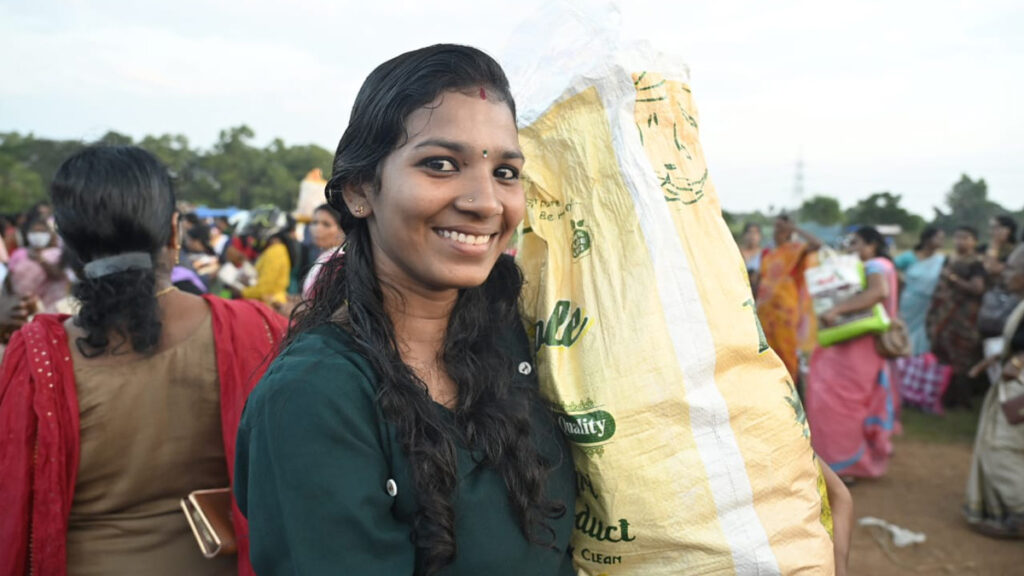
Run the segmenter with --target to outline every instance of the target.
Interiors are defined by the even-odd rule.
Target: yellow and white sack
[[[563,10],[560,16],[542,15],[528,36],[548,44],[547,55],[516,67],[530,49],[515,49],[505,60],[520,109],[520,142],[527,159],[524,175],[528,211],[518,258],[526,277],[523,309],[536,356],[542,390],[558,412],[557,419],[573,446],[578,481],[573,554],[581,575],[834,574],[830,517],[803,410],[787,371],[761,335],[743,260],[725,223],[698,138],[699,122],[685,65],[641,45],[623,46],[583,18]]]

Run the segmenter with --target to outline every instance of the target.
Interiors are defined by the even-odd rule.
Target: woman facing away
[[[347,240],[344,256],[327,261],[315,284],[312,298],[297,310],[287,345],[250,397],[239,431],[235,491],[251,528],[253,566],[261,576],[284,574],[531,574],[574,574],[567,547],[573,522],[574,480],[570,453],[539,395],[526,337],[518,316],[521,276],[512,259],[501,254],[526,211],[519,175],[524,161],[518,142],[514,105],[505,76],[498,63],[477,49],[453,45],[436,45],[403,54],[376,67],[361,87],[337,151],[327,192],[329,203],[340,212]]]
[[[816,349],[811,358],[805,405],[814,450],[838,475],[846,477],[878,477],[884,474],[891,451],[890,439],[893,427],[896,399],[892,391],[889,363],[876,352],[874,336],[869,334],[825,348]],[[897,278],[894,266],[889,259],[885,239],[874,227],[862,227],[855,232],[849,250],[864,260],[867,279],[866,289],[825,312],[820,319],[826,325],[834,325],[841,316],[869,310],[881,302],[890,316],[895,317],[898,297]]]
[[[1009,538],[1024,538],[1024,423],[1011,424],[1001,406],[1003,401],[1024,396],[1024,300],[1013,311],[1006,323],[1003,336],[1004,344],[1003,353],[994,359],[996,374],[984,400],[977,430],[971,468],[966,489],[965,515],[970,525],[978,531],[991,536]],[[1018,246],[1008,258],[1003,271],[1003,283],[1007,290],[1024,298],[1024,246]],[[977,374],[985,367],[982,363],[974,370]]]
[[[765,250],[761,262],[757,296],[757,311],[767,340],[772,350],[783,360],[795,384],[799,373],[799,354],[802,342],[809,338],[814,319],[803,273],[808,266],[809,256],[818,250],[822,244],[814,235],[797,228],[788,215],[780,215],[776,220],[774,228],[775,247]]]
[[[954,233],[954,251],[947,260],[934,293],[926,319],[926,327],[932,351],[940,362],[953,368],[952,380],[943,400],[947,406],[970,405],[972,391],[978,379],[969,375],[970,370],[982,357],[981,341],[977,325],[978,314],[986,285],[986,275],[981,256],[977,251],[978,232],[970,226],[959,226]]]
[[[945,240],[945,235],[939,228],[927,227],[921,232],[918,244],[914,248],[899,255],[894,262],[903,282],[899,303],[899,314],[908,327],[913,356],[917,356],[929,352],[931,348],[926,327],[926,318],[946,257],[940,251]]]
[[[75,317],[41,314],[14,334],[0,367],[0,498],[0,574],[75,575],[145,574],[250,574],[245,521],[236,509],[232,514],[240,555],[205,560],[178,505],[193,490],[227,487],[232,477],[235,434],[246,396],[280,341],[286,322],[261,304],[198,297],[176,290],[169,279],[181,242],[171,181],[166,169],[150,154],[137,147],[90,147],[68,158],[59,168],[50,187],[57,225],[79,280],[72,289],[82,308]]]
[[[345,239],[345,234],[342,228],[342,215],[328,204],[323,204],[315,208],[310,226],[313,243],[320,253],[304,279],[302,294],[304,298],[311,298],[313,286],[324,264],[331,259],[342,254],[341,247]]]

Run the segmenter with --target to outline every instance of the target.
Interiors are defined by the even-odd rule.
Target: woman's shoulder
[[[913,250],[907,250],[897,255],[893,262],[896,267],[901,269],[909,266],[914,263],[919,259],[917,253]]]
[[[35,315],[32,320],[15,331],[7,344],[6,348],[0,356],[0,369],[12,374],[20,369],[28,370],[34,359],[48,363],[45,359],[46,355],[55,359],[71,357],[64,324],[70,317],[69,315],[44,313]],[[0,400],[4,396],[3,391],[9,382],[4,378],[0,378]],[[39,357],[39,351],[43,351],[43,358]]]
[[[261,413],[268,405],[275,405],[285,401],[291,402],[314,403],[321,401],[355,406],[375,397],[375,379],[368,361],[357,351],[352,337],[336,325],[326,324],[312,329],[299,335],[277,356],[253,391],[248,402],[247,412]]]
[[[289,256],[290,253],[288,247],[283,243],[274,243],[267,247],[264,253],[268,254],[272,254],[276,256]]]
[[[869,260],[864,264],[866,274],[885,274],[894,272],[895,266],[893,262],[887,258],[883,257],[877,257]]]
[[[316,259],[314,264],[322,265],[329,261],[335,257],[340,257],[344,255],[344,250],[338,247],[333,247],[322,251]]]

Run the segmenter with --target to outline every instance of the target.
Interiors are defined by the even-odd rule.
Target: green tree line
[[[253,145],[255,134],[250,127],[242,125],[221,131],[216,142],[208,151],[193,147],[185,136],[169,134],[145,137],[138,141],[118,132],[108,132],[95,143],[111,145],[138,145],[151,152],[167,165],[174,178],[178,199],[198,205],[251,207],[262,204],[273,204],[286,209],[294,209],[300,180],[312,169],[320,168],[325,175],[330,173],[332,156],[330,152],[316,145],[288,145],[278,138],[263,148]],[[46,198],[49,183],[63,159],[90,143],[72,140],[54,140],[11,132],[0,134],[0,213],[11,213],[25,210],[35,203]]]
[[[943,206],[934,208],[930,219],[914,213],[902,206],[902,196],[888,191],[873,193],[859,200],[844,211],[838,199],[827,195],[817,195],[804,201],[792,214],[802,222],[813,222],[823,226],[870,225],[899,225],[904,231],[903,235],[907,241],[915,237],[926,225],[933,225],[949,233],[957,226],[968,225],[977,229],[983,237],[987,236],[989,220],[995,216],[1005,214],[1013,216],[1024,223],[1024,205],[1018,209],[1007,208],[989,199],[987,184],[983,178],[974,180],[964,173],[943,196]],[[777,213],[770,212],[734,213],[726,214],[727,220],[738,232],[746,222],[758,223],[767,231]]]
[[[130,136],[110,131],[97,141],[105,145],[136,144],[152,152],[168,166],[174,178],[179,199],[199,205],[251,207],[262,204],[273,204],[288,210],[295,207],[298,183],[312,168],[320,168],[325,175],[330,173],[332,153],[316,145],[288,145],[278,138],[263,148],[253,145],[255,134],[250,127],[243,125],[222,130],[213,146],[207,150],[196,148],[182,135],[147,136],[136,142]],[[868,224],[895,224],[901,226],[908,237],[916,235],[928,223],[950,232],[957,225],[972,225],[985,234],[989,218],[999,214],[1009,214],[1024,219],[1024,207],[1009,209],[989,199],[985,179],[972,180],[966,173],[945,194],[943,207],[936,207],[928,219],[903,207],[901,195],[886,191],[869,194],[844,210],[837,198],[820,194],[806,200],[794,212],[800,221],[817,223],[824,226]],[[48,185],[60,162],[87,143],[73,140],[54,140],[11,132],[0,134],[0,213],[19,212],[46,198]],[[725,213],[727,220],[737,229],[749,221],[769,227],[776,212]]]

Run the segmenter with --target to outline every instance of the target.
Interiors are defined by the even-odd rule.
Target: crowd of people
[[[50,200],[3,220],[0,250],[0,350],[3,390],[0,418],[7,440],[0,450],[0,468],[12,472],[0,488],[4,506],[0,573],[50,573],[127,574],[155,561],[169,574],[248,572],[248,554],[205,561],[180,513],[180,498],[193,490],[231,484],[236,433],[247,396],[281,343],[290,310],[309,293],[324,264],[342,255],[341,214],[327,203],[318,207],[304,227],[278,208],[252,209],[233,222],[224,217],[203,219],[175,199],[171,177],[157,158],[138,148],[94,147],[68,158],[53,179]],[[28,466],[41,453],[70,459],[76,469],[56,467],[34,474]],[[45,405],[58,430],[36,429],[32,405]],[[244,551],[247,526],[236,511],[232,519]],[[34,555],[20,543],[27,536],[47,546]],[[36,493],[43,488],[55,499],[45,503]],[[37,513],[30,503],[46,504],[45,514]],[[143,535],[125,542],[123,533]],[[41,385],[51,394],[37,394]]]
[[[308,223],[299,223],[290,215],[274,207],[265,207],[242,213],[233,223],[227,217],[201,218],[185,204],[177,204],[181,241],[177,259],[170,271],[171,283],[176,289],[196,295],[210,294],[230,298],[262,301],[284,315],[310,290],[324,261],[338,253],[345,237],[338,211],[326,204],[317,207]],[[42,202],[23,213],[5,216],[0,220],[3,242],[0,246],[0,260],[5,274],[3,319],[8,333],[35,313],[75,313],[79,303],[72,289],[79,279],[66,244],[56,232],[52,203]]]
[[[567,441],[541,397],[520,307],[522,272],[505,252],[526,212],[515,109],[507,79],[497,62],[473,47],[438,45],[402,54],[376,68],[360,89],[320,207],[304,227],[278,208],[258,208],[237,219],[203,219],[177,202],[170,173],[153,155],[137,147],[88,147],[66,159],[52,179],[50,200],[4,223],[0,320],[6,347],[0,367],[0,574],[134,574],[143,566],[165,574],[574,574],[571,538],[581,519],[571,508],[582,485]],[[1005,399],[1020,395],[1024,277],[1024,249],[1015,246],[1016,228],[998,219],[988,246],[976,255],[976,231],[957,229],[957,253],[935,264],[942,235],[928,232],[912,255],[892,262],[887,240],[871,226],[858,229],[845,248],[865,263],[866,289],[817,317],[811,310],[802,273],[815,265],[821,242],[784,216],[776,221],[773,248],[761,250],[759,228],[748,227],[743,244],[765,336],[803,390],[814,450],[826,462],[816,486],[802,486],[831,503],[836,573],[843,575],[853,518],[849,494],[840,480],[883,475],[898,422],[900,373],[867,336],[829,347],[812,346],[816,324],[830,325],[843,315],[881,305],[895,318],[903,312],[918,353],[930,346],[937,356],[976,354],[956,367],[966,390],[991,367],[967,505],[971,521],[992,533],[1021,532],[1021,427],[1010,424]],[[180,499],[196,490],[225,487],[232,556],[217,538],[209,561],[194,549],[203,536],[181,518]],[[985,316],[987,300],[998,301],[1002,336],[953,337],[950,325],[971,326]],[[624,519],[599,535],[629,542],[629,521]],[[995,385],[1017,377],[1013,390]],[[900,269],[907,287],[899,300]]]
[[[884,475],[893,449],[892,436],[901,432],[900,413],[903,404],[934,411],[931,402],[922,402],[918,387],[923,385],[946,409],[972,409],[983,396],[972,467],[965,499],[965,515],[972,526],[989,535],[1020,538],[1024,533],[1024,428],[1012,408],[1024,400],[1020,370],[1024,354],[1024,331],[1021,327],[1024,305],[1024,243],[1018,243],[1017,222],[1006,214],[991,219],[987,244],[981,245],[979,231],[967,225],[954,228],[951,249],[947,253],[945,232],[935,227],[924,228],[915,247],[892,257],[892,241],[870,226],[860,227],[844,240],[842,248],[862,260],[866,280],[862,291],[817,315],[812,310],[804,273],[823,259],[817,253],[823,244],[783,215],[775,221],[773,246],[762,248],[760,227],[747,224],[739,242],[757,298],[760,318],[768,343],[786,364],[802,390],[814,449],[848,483]],[[892,358],[880,351],[876,335],[867,334],[825,347],[816,343],[815,330],[835,325],[841,318],[870,310],[878,305],[906,327],[907,349],[902,358]]]

